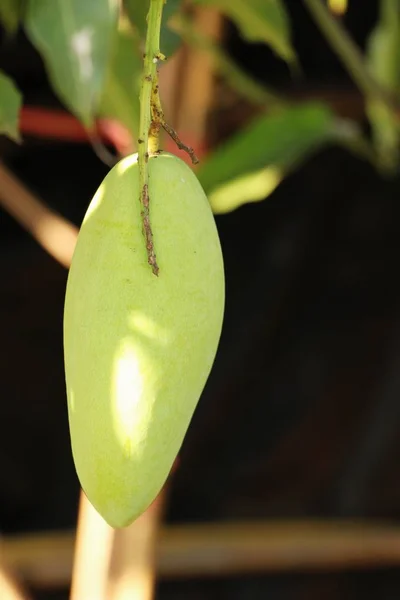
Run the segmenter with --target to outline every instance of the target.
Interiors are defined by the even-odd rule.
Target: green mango
[[[149,157],[150,216],[159,273],[156,277],[148,263],[142,224],[137,155],[126,157],[110,170],[91,201],[80,230],[67,281],[64,314],[64,358],[70,432],[73,459],[80,482],[90,502],[112,527],[126,527],[145,511],[164,485],[182,443],[215,359],[222,327],[225,297],[224,268],[219,238],[210,205],[194,172],[180,159],[168,152]]]

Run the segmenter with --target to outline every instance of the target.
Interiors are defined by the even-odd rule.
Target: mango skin
[[[89,206],[80,230],[67,282],[64,313],[64,359],[71,443],[75,466],[82,488],[95,508],[112,527],[126,527],[146,510],[161,490],[180,448],[214,361],[222,328],[225,296],[223,259],[217,230],[209,203],[193,171],[181,159],[167,153],[149,158],[150,215],[160,276],[155,276],[148,265],[140,212],[137,154],[123,159],[108,173]]]

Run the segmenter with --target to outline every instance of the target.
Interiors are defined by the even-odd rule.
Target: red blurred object
[[[22,134],[40,138],[55,139],[61,141],[80,143],[89,143],[91,133],[97,135],[103,143],[111,144],[119,154],[124,155],[134,152],[134,145],[132,137],[127,129],[117,121],[112,119],[98,119],[95,128],[90,132],[85,129],[78,119],[64,111],[39,107],[24,106],[20,113],[20,130]]]
[[[20,130],[22,134],[44,139],[51,139],[68,142],[79,143],[90,143],[90,134],[96,134],[103,143],[112,145],[119,155],[125,156],[135,151],[134,141],[129,131],[117,120],[104,118],[97,120],[95,128],[90,132],[85,129],[78,119],[65,111],[40,107],[24,106],[20,113]],[[181,135],[181,139],[187,144],[195,149],[197,157],[201,160],[207,153],[206,145],[198,140],[190,139],[194,136]],[[179,150],[172,138],[165,136],[165,149],[177,155],[190,165],[191,163],[190,157],[183,151]]]

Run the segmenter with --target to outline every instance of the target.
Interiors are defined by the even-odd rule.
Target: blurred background
[[[355,152],[333,136],[327,143],[311,145],[268,193],[248,204],[247,187],[235,206],[215,212],[225,259],[227,299],[224,327],[216,362],[189,429],[168,488],[159,529],[165,532],[165,543],[176,553],[174,532],[180,532],[176,544],[183,544],[182,557],[191,555],[192,567],[169,566],[166,549],[164,571],[155,575],[155,599],[303,600],[390,599],[400,596],[400,290],[398,270],[400,259],[400,182],[396,168],[386,171],[371,163],[368,151]],[[0,334],[2,353],[0,364],[0,529],[4,543],[2,554],[34,600],[68,599],[80,490],[71,455],[63,368],[62,321],[67,269],[49,254],[3,204],[0,208]],[[255,85],[253,98],[211,61],[213,54],[185,42],[160,74],[166,114],[183,139],[199,150],[206,189],[218,181],[211,162],[216,152],[250,126],[269,114],[277,99],[259,103],[255,95],[271,88],[297,107],[316,101],[335,115],[334,135],[345,125],[365,139],[372,138],[365,98],[303,1],[286,0],[283,4],[291,24],[291,43],[297,56],[298,66],[289,65],[270,45],[249,39],[230,15],[204,4],[193,16],[193,22]],[[95,148],[53,89],[42,56],[22,27],[11,38],[4,29],[0,51],[0,69],[15,81],[23,96],[20,145],[4,135],[0,143],[3,177],[7,171],[51,209],[78,228],[90,200],[109,167],[98,154],[116,156],[118,125]],[[349,34],[363,54],[382,13],[378,0],[350,1],[342,14],[330,14]],[[172,97],[177,74],[181,73],[182,94]],[[196,568],[196,555],[201,563],[214,563],[214,568]],[[277,128],[274,141],[287,136],[287,130]],[[228,562],[232,544],[240,559]],[[259,167],[275,160],[260,156]],[[190,554],[191,536],[200,536]]]

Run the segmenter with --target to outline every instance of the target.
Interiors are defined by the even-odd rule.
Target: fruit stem
[[[148,167],[149,151],[149,138],[151,122],[151,102],[153,83],[157,78],[157,62],[163,58],[159,48],[161,23],[164,0],[151,0],[147,20],[147,29],[142,80],[140,95],[140,115],[139,128],[138,151],[139,178],[140,200],[142,207],[142,217],[148,262],[154,274],[158,276],[159,268],[157,263],[150,220],[149,173]],[[154,140],[151,140],[152,144],[152,151],[154,147]]]

